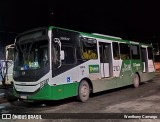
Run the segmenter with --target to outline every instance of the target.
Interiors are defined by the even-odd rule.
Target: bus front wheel
[[[140,81],[138,74],[136,74],[138,73],[134,74],[133,79],[133,84],[135,88],[139,87],[139,83]]]
[[[78,100],[82,102],[86,102],[88,99],[89,98],[90,90],[88,82],[86,80],[82,80],[79,85],[78,92],[78,97],[77,95]]]

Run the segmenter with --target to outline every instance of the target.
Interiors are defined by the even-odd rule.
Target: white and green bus
[[[85,102],[89,97],[90,93],[94,93],[106,90],[112,89],[129,85],[133,84],[137,88],[141,82],[147,81],[153,79],[155,74],[155,70],[153,60],[153,50],[151,45],[130,41],[124,40],[120,38],[116,37],[93,33],[94,34],[85,33],[51,26],[47,28],[39,28],[28,31],[21,34],[16,38],[15,45],[16,50],[15,55],[14,71],[13,75],[14,81],[14,93],[17,98],[31,100],[58,100],[70,97],[76,96],[80,101]]]

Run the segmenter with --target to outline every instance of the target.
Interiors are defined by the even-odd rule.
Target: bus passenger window
[[[95,39],[87,38],[81,38],[81,45],[82,59],[97,59],[98,58],[97,53],[97,41]]]
[[[66,46],[62,46],[61,50],[64,50],[64,60],[62,60],[62,64],[74,64],[75,62],[75,48]]]
[[[153,51],[152,47],[147,47],[148,53],[148,59],[153,59]]]
[[[85,59],[96,59],[97,55],[96,54],[93,50],[87,50],[83,51],[82,57]]]
[[[131,45],[131,51],[132,59],[140,59],[140,57],[139,46],[137,45]]]
[[[113,44],[113,56],[115,60],[119,60],[120,59],[119,48],[119,44],[116,42],[111,43]]]
[[[53,45],[52,52],[52,60],[56,68],[60,65],[60,48],[58,44],[54,44],[56,45]]]
[[[128,44],[120,43],[120,52],[121,58],[122,60],[126,60],[130,59],[130,46]]]

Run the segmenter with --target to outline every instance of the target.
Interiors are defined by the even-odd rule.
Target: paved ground
[[[12,99],[16,97],[13,97],[13,93],[12,86],[8,85],[4,86],[0,85],[0,104],[5,103],[3,102],[7,102],[7,98],[11,100]]]
[[[42,102],[30,104],[19,101],[14,102],[10,103],[2,103],[0,106],[0,112],[3,113],[9,113],[13,112],[13,113],[17,112],[22,113],[26,112],[29,113],[31,112],[36,113],[52,113],[51,115],[55,116],[58,113],[77,113],[82,116],[82,119],[84,117],[82,113],[94,113],[92,114],[87,114],[85,115],[92,116],[96,116],[100,113],[115,113],[114,115],[116,115],[116,113],[125,113],[125,114],[132,113],[160,113],[160,74],[158,74],[152,81],[146,82],[142,84],[138,88],[134,88],[131,86],[129,86],[113,90],[111,90],[91,95],[91,98],[85,103],[77,102],[74,98],[70,98],[65,100],[55,101],[51,101],[50,100],[50,105],[46,104],[49,103],[49,102]],[[120,121],[120,122],[129,121],[136,122],[134,121],[150,122],[154,121],[159,122],[160,120],[160,119],[155,120],[153,119],[132,119],[128,120],[118,119],[85,119],[81,120],[77,119],[57,119],[55,120],[37,120],[37,122],[40,121],[46,122],[49,121],[70,122],[68,121],[79,122],[83,121],[86,122],[90,121],[94,122],[99,121],[103,122]],[[31,120],[26,120],[26,122],[28,122]],[[23,121],[21,120],[16,120],[19,121]]]

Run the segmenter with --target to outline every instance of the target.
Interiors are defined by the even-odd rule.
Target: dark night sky
[[[160,7],[158,2],[149,1],[121,0],[106,0],[106,2],[98,0],[88,2],[82,0],[78,1],[74,0],[44,0],[46,1],[38,0],[31,1],[27,0],[23,0],[19,1],[15,0],[1,0],[0,3],[0,45],[4,45],[13,42],[14,38],[13,38],[16,33],[20,33],[28,29],[44,26],[52,25],[84,32],[93,33],[99,33],[108,35],[121,37],[125,39],[143,42],[157,42],[160,38],[160,19],[159,15],[160,11]],[[54,15],[52,17],[51,14],[53,11]]]

